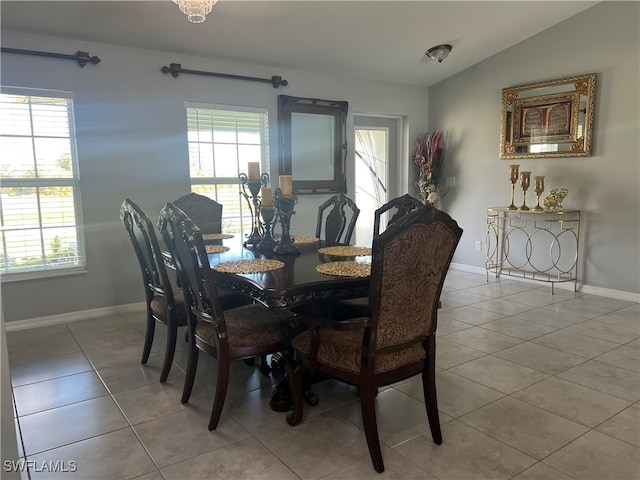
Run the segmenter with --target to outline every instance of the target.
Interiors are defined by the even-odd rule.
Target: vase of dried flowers
[[[422,133],[417,136],[416,143],[416,150],[414,161],[419,169],[419,178],[416,184],[418,191],[418,199],[424,204],[428,203],[432,204],[442,197],[443,192],[440,189],[443,178],[443,170],[444,164],[442,147],[440,149],[440,143],[442,132],[438,130],[432,133]]]

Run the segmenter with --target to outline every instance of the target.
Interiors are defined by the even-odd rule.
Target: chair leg
[[[442,436],[439,418],[435,376],[435,353],[436,351],[435,336],[433,333],[428,339],[426,345],[426,357],[427,366],[422,370],[423,391],[429,423],[433,440],[437,444],[442,444]]]
[[[384,472],[384,465],[381,450],[377,426],[375,403],[377,388],[363,385],[361,391],[360,397],[363,422],[364,429],[368,447],[374,468],[379,473]]]
[[[195,344],[195,340],[191,340],[189,347],[189,354],[187,368],[181,401],[184,404],[188,403],[192,390],[195,379],[196,372],[198,363],[198,349]]]
[[[152,346],[154,337],[156,320],[153,317],[149,311],[147,313],[147,324],[145,336],[145,341],[141,360],[141,364],[146,364],[148,360]]]
[[[260,358],[260,370],[262,374],[268,376],[271,372],[271,368],[267,360],[267,355],[261,355]]]
[[[218,369],[217,374],[216,389],[214,403],[208,429],[210,430],[215,430],[218,424],[223,408],[227,391],[229,378],[229,359],[220,355],[217,361]]]
[[[303,374],[305,370],[301,361],[293,360],[287,364],[287,374],[292,400],[292,408],[287,415],[286,420],[291,427],[297,425],[301,422],[303,414]]]
[[[167,340],[165,350],[165,355],[164,360],[163,367],[160,378],[160,382],[163,383],[167,380],[172,364],[175,352],[177,337],[177,328],[169,325],[167,327]]]

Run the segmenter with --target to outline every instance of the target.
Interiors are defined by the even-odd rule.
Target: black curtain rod
[[[164,73],[170,73],[176,79],[180,73],[194,74],[242,80],[253,81],[265,83],[270,83],[275,88],[288,85],[288,81],[281,78],[281,76],[273,76],[269,79],[227,74],[202,71],[186,69],[182,69],[181,64],[171,63],[169,67],[164,66],[160,69]]]
[[[96,56],[90,56],[88,52],[78,51],[75,55],[69,54],[64,54],[49,52],[30,50],[12,48],[2,47],[0,51],[3,53],[10,53],[41,56],[47,57],[73,60],[77,61],[80,67],[84,67],[87,63],[96,64],[100,62],[100,59]]]

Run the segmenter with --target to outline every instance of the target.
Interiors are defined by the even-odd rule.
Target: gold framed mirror
[[[346,192],[345,167],[347,150],[346,135],[346,120],[348,101],[333,101],[278,95],[279,163],[279,175],[292,175],[293,190],[299,194],[328,193]]]
[[[594,115],[596,73],[582,75],[506,88],[502,89],[502,113],[500,147],[500,159],[516,159],[591,156]]]

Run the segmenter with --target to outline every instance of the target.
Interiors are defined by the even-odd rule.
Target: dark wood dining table
[[[322,241],[295,244],[299,251],[299,255],[278,255],[271,252],[245,246],[242,237],[236,233],[233,238],[218,240],[205,240],[205,244],[222,245],[230,250],[208,254],[209,263],[214,272],[217,285],[235,290],[272,309],[288,309],[299,312],[325,313],[334,301],[369,296],[370,277],[357,277],[335,276],[320,273],[315,269],[318,265],[330,262],[343,261],[371,262],[371,255],[352,257],[338,257],[321,253],[319,249],[324,246]],[[285,265],[280,268],[260,273],[226,273],[215,270],[215,266],[220,263],[251,259],[273,259],[281,261]],[[277,385],[272,394],[271,407],[277,411],[288,410],[289,396],[286,378]],[[170,253],[163,251],[166,262],[173,269]],[[286,356],[273,357],[277,362],[286,363]],[[314,396],[313,392],[309,391],[304,394],[308,399]]]
[[[229,251],[209,254],[209,262],[212,267],[219,263],[236,260],[261,259],[275,259],[285,263],[282,268],[259,273],[225,273],[214,270],[217,284],[240,292],[272,309],[286,309],[319,306],[338,300],[369,296],[369,277],[347,277],[326,275],[317,271],[316,267],[320,264],[337,261],[371,262],[371,256],[345,257],[329,256],[318,251],[322,244],[318,241],[311,243],[296,244],[300,252],[300,255],[280,255],[243,246],[240,238],[235,238],[222,240],[224,246],[229,247]]]

